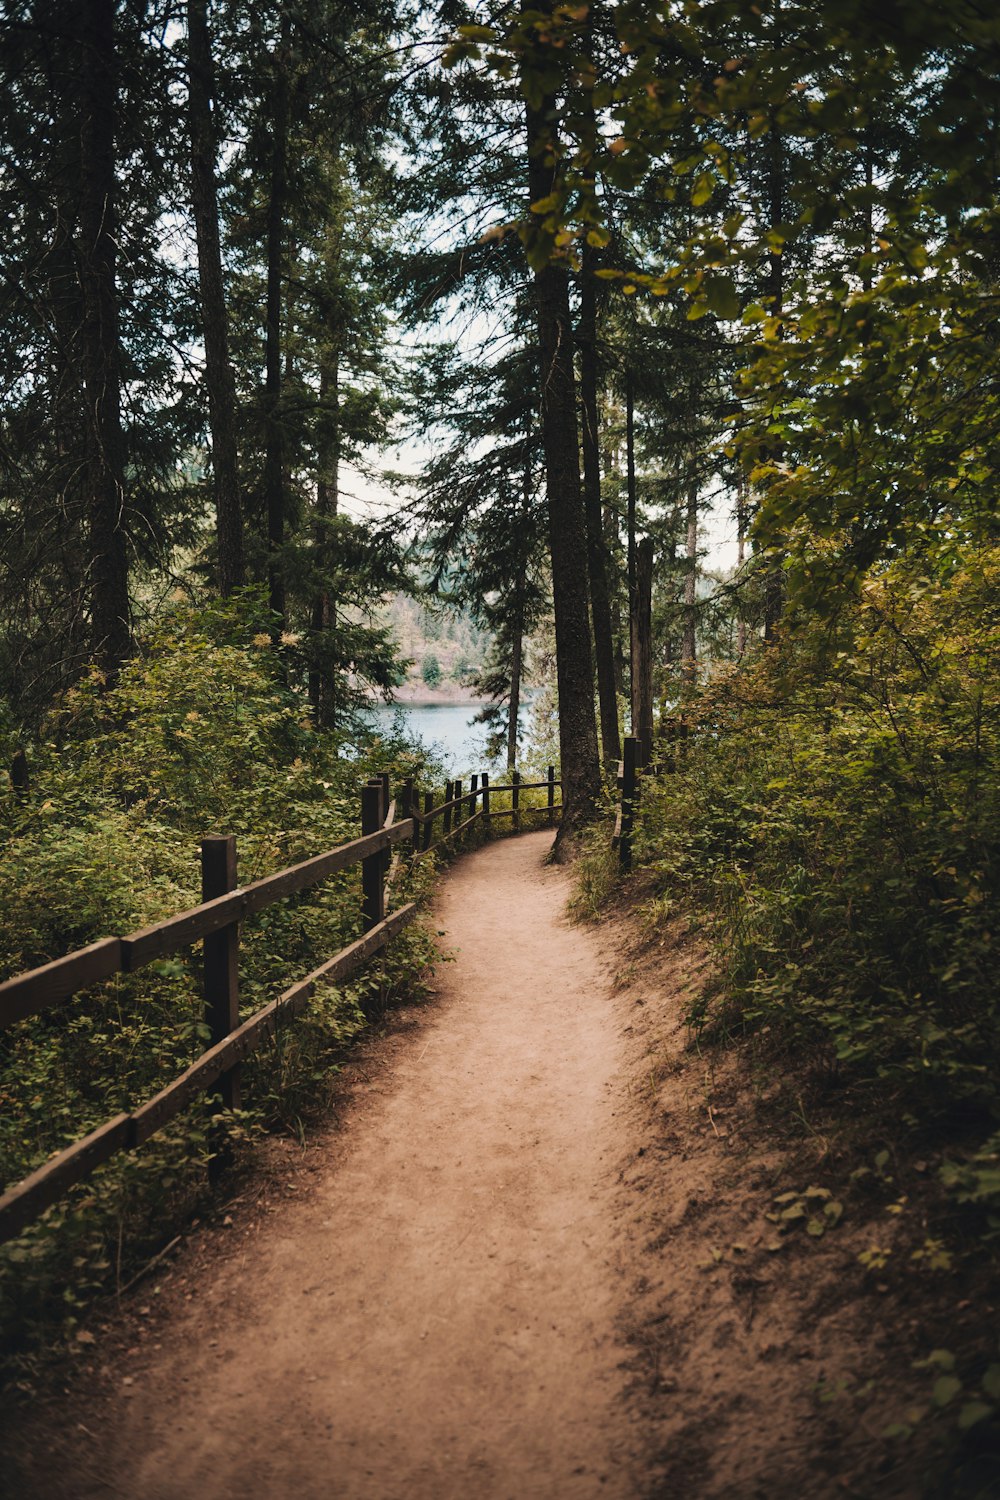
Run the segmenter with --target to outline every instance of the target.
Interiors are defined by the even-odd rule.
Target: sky
[[[380,480],[346,462],[342,465],[340,497],[343,510],[354,518],[381,520],[399,509],[407,497]],[[737,555],[737,532],[732,495],[723,492],[704,513],[702,521],[702,540],[703,564],[706,568],[728,571],[736,567]],[[431,453],[431,445],[409,440],[392,449],[370,451],[365,462],[373,472],[383,468],[395,473],[417,475]]]

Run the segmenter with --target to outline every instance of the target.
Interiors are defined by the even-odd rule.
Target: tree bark
[[[636,621],[636,636],[637,652],[635,665],[637,690],[636,697],[637,712],[635,733],[640,742],[642,765],[648,764],[651,758],[653,733],[652,632],[652,586],[654,547],[652,538],[644,537],[637,545],[636,568],[637,610]]]
[[[748,511],[747,481],[741,472],[737,484],[737,501],[736,508],[737,530],[737,569],[741,570],[745,560]],[[745,654],[747,639],[747,626],[741,610],[737,623],[737,654],[740,659]]]
[[[625,687],[624,636],[620,595],[615,583],[615,557],[620,544],[620,522],[617,510],[611,505],[604,507],[603,524],[605,543],[605,554],[609,563],[609,595],[613,651],[614,682],[617,699],[623,699]],[[613,471],[617,465],[607,449],[604,456],[604,473]]]
[[[690,456],[691,468],[688,481],[686,513],[686,565],[684,585],[684,609],[681,648],[682,679],[689,685],[693,685],[696,677],[696,652],[697,618],[696,595],[698,543],[698,485],[695,454]]]
[[[638,738],[640,734],[639,673],[638,665],[640,650],[638,634],[638,616],[639,612],[637,562],[637,487],[635,463],[634,424],[634,395],[631,374],[626,376],[626,435],[627,561],[629,628],[629,669],[631,734]]]
[[[311,626],[314,634],[329,631],[336,622],[336,601],[326,581],[331,563],[327,522],[339,513],[340,420],[339,415],[339,357],[334,353],[322,363],[320,381],[321,430],[323,437],[318,455],[316,498],[316,539],[318,568],[324,579],[314,600],[311,615]],[[335,722],[335,695],[331,679],[315,664],[310,672],[309,693],[315,723],[319,727],[333,727]]]
[[[784,148],[775,110],[772,106],[770,129],[768,140],[768,216],[770,229],[775,230],[783,220],[784,182]],[[784,606],[784,575],[780,557],[774,557],[768,562],[764,583],[764,640],[770,642],[774,641]],[[770,315],[780,317],[783,310],[784,278],[783,273],[783,256],[779,250],[770,250],[766,287]],[[781,445],[777,444],[774,456],[780,458]]]
[[[566,265],[551,261],[535,272],[535,292],[541,361],[541,404],[555,626],[563,812],[554,852],[556,860],[569,858],[575,835],[594,813],[601,789],[587,587],[587,547],[584,509],[580,486],[573,348]],[[551,194],[557,169],[557,115],[554,95],[548,95],[538,107],[527,104],[528,186],[531,203]]]
[[[511,647],[511,672],[507,728],[507,770],[512,771],[516,765],[519,733],[519,717],[523,672],[525,616],[525,599],[528,571],[528,518],[532,509],[533,491],[532,460],[532,421],[529,415],[525,439],[525,454],[522,485],[522,512],[525,524],[519,531],[519,549],[513,611],[510,627]]]
[[[274,617],[274,630],[279,633],[285,625],[285,588],[281,553],[284,542],[285,512],[285,464],[283,423],[280,407],[282,391],[282,354],[281,343],[284,243],[288,185],[288,137],[290,109],[288,23],[287,15],[282,23],[281,39],[273,61],[271,125],[272,129],[272,150],[267,213],[267,248],[264,411],[265,443],[263,486],[267,523],[269,605]]]
[[[507,741],[507,767],[509,771],[514,769],[517,760],[519,716],[523,657],[523,612],[524,572],[523,567],[519,576],[514,618],[511,627],[511,679],[508,712]]]
[[[602,752],[605,766],[615,766],[621,755],[614,661],[614,648],[608,579],[608,562],[604,537],[600,471],[596,284],[594,273],[597,253],[588,245],[584,250],[580,290],[580,309],[578,332],[581,360],[582,449],[590,595],[599,702]]]
[[[82,358],[87,410],[86,440],[88,495],[92,647],[108,678],[112,681],[131,650],[130,612],[125,524],[124,441],[121,419],[119,323],[117,287],[117,242],[115,141],[119,103],[114,0],[81,0],[79,50],[81,173],[79,262],[83,305]]]
[[[212,112],[215,78],[206,0],[188,0],[188,97],[192,174],[192,202],[196,233],[214,483],[219,589],[224,597],[245,582],[243,519],[237,456],[235,384],[229,353],[228,321],[223,282],[216,174],[217,141]]]
[[[864,209],[864,243],[863,252],[866,257],[871,257],[874,249],[874,212],[873,195],[875,155],[872,125],[870,121],[863,129],[863,145],[866,195]],[[866,295],[871,292],[873,281],[872,267],[869,260],[865,265],[861,278],[862,288]],[[867,345],[867,323],[863,342]]]

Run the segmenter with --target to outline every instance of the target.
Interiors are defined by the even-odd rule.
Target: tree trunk
[[[864,209],[864,243],[863,252],[866,257],[871,257],[874,249],[874,210],[873,195],[875,156],[872,125],[870,121],[863,129],[863,143],[866,194]],[[874,281],[870,259],[865,265],[861,278],[862,288],[866,295],[870,293]],[[865,324],[863,343],[868,344],[868,323]]]
[[[737,569],[741,570],[745,561],[748,508],[747,482],[741,471],[738,481],[736,513],[737,525]],[[741,610],[737,623],[737,655],[741,659],[746,650],[747,634],[746,622]]]
[[[115,28],[116,0],[82,0],[80,11],[80,110],[81,176],[79,263],[83,305],[82,360],[87,406],[86,446],[88,487],[90,595],[93,650],[108,677],[113,680],[130,650],[130,611],[125,527],[124,442],[121,420],[119,326],[117,288],[117,245],[115,140],[119,100]]]
[[[541,362],[541,406],[546,475],[555,626],[563,812],[553,857],[568,859],[575,834],[594,812],[601,790],[587,588],[587,550],[585,518],[580,485],[572,332],[568,290],[568,272],[564,264],[549,262],[534,273]],[[531,203],[550,195],[556,171],[557,114],[554,96],[548,95],[538,107],[527,104],[528,184]]]
[[[638,594],[636,521],[637,501],[637,488],[635,464],[634,425],[634,396],[631,374],[626,376],[626,470],[627,492],[627,575],[628,579],[629,641],[630,722],[632,735],[638,738],[640,734],[639,676],[638,663],[640,651],[638,633]]]
[[[199,283],[205,350],[205,373],[208,396],[215,498],[219,589],[224,597],[245,582],[243,520],[237,457],[235,384],[229,354],[228,322],[223,283],[216,174],[217,141],[212,114],[215,79],[206,0],[188,0],[189,89],[188,94],[192,175],[192,200],[197,242]]]
[[[514,618],[511,627],[511,674],[507,734],[507,769],[513,770],[517,761],[519,716],[523,658],[523,595],[525,579],[523,567],[519,576]]]
[[[608,505],[604,510],[603,523],[605,542],[605,553],[609,566],[609,587],[615,692],[618,699],[624,698],[624,636],[620,598],[618,589],[615,585],[615,559],[620,542],[619,517],[614,507]],[[606,450],[605,455],[604,473],[612,471],[615,464]]]
[[[615,766],[621,755],[615,682],[614,649],[608,579],[608,562],[604,537],[601,497],[598,397],[597,306],[595,276],[596,252],[588,245],[584,250],[580,292],[578,339],[581,355],[582,448],[590,594],[599,701],[602,751],[605,766]]]
[[[323,580],[314,600],[311,615],[311,626],[314,634],[330,631],[336,622],[336,602],[327,581],[331,563],[327,522],[339,513],[339,492],[340,420],[339,415],[339,357],[334,353],[322,363],[320,379],[321,434],[322,439],[317,459],[316,517],[316,540],[318,569]],[[319,727],[333,727],[335,723],[335,696],[333,683],[316,662],[310,672],[309,693],[315,723]]]
[[[690,686],[694,684],[696,677],[696,626],[697,614],[696,597],[698,542],[698,484],[695,457],[692,453],[687,495],[686,520],[686,567],[684,585],[684,611],[681,650],[682,680]]]
[[[288,16],[282,22],[281,39],[273,63],[272,104],[272,153],[267,214],[267,249],[264,424],[265,428],[265,450],[263,485],[267,522],[269,604],[274,617],[273,628],[279,633],[285,625],[285,589],[281,552],[284,542],[285,508],[285,462],[283,425],[280,407],[282,390],[282,357],[281,344],[284,240],[287,197],[289,108],[289,76]]]
[[[784,150],[775,110],[772,106],[770,130],[768,140],[768,210],[769,228],[774,229],[782,222],[784,193]],[[769,642],[774,640],[784,607],[784,575],[779,555],[768,561],[764,585],[764,639]],[[772,250],[769,254],[769,264],[766,286],[771,316],[780,317],[783,310],[784,279],[783,274],[783,258],[780,251]],[[778,444],[773,457],[779,458],[782,450]]]
[[[648,764],[651,758],[653,733],[652,632],[652,586],[654,547],[652,538],[646,536],[638,543],[636,562],[637,611],[636,620],[636,636],[637,652],[635,665],[637,689],[636,698],[637,712],[635,733],[640,742],[642,765]]]
[[[532,467],[532,421],[529,415],[525,440],[525,454],[522,487],[522,510],[525,525],[519,532],[520,546],[515,588],[513,611],[510,627],[511,647],[511,673],[507,728],[507,769],[512,772],[517,760],[520,704],[523,673],[523,651],[525,620],[525,599],[528,571],[528,551],[525,539],[528,535],[528,520],[532,508],[533,490]]]

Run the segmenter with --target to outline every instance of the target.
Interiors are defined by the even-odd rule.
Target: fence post
[[[555,767],[550,765],[547,774],[547,790],[548,824],[551,828],[554,824],[555,786]]]
[[[515,833],[519,833],[521,829],[520,806],[519,800],[520,796],[520,786],[521,776],[517,770],[513,770],[511,778],[512,784],[512,828]]]
[[[445,782],[445,793],[444,798],[445,806],[445,810],[443,814],[443,824],[442,837],[445,838],[450,834],[452,823],[452,810],[449,804],[451,803],[453,794],[453,784],[451,780]]]
[[[381,783],[382,792],[381,813],[381,821],[380,826],[384,825],[392,798],[390,772],[381,772],[374,778]],[[388,845],[382,854],[383,878],[387,880],[392,858],[391,849]]]
[[[489,833],[491,829],[490,794],[489,776],[488,773],[484,772],[481,777],[482,799],[482,808],[485,826]]]
[[[413,777],[409,777],[404,780],[401,790],[400,799],[401,820],[407,820],[413,818],[417,809],[417,795],[415,790]],[[411,854],[416,852],[419,845],[419,825],[415,821],[413,833],[410,840]]]
[[[470,783],[469,812],[470,818],[475,816],[477,808],[479,778],[478,774],[473,774]]]
[[[429,849],[432,841],[432,833],[433,819],[429,816],[434,808],[434,792],[425,792],[423,800],[424,804],[423,808],[425,820],[422,826],[421,848],[424,852]]]
[[[384,863],[382,850],[362,860],[363,921],[364,929],[368,931],[384,919],[384,884],[383,877]],[[362,787],[361,807],[362,835],[367,835],[381,830],[384,817],[383,803],[384,795],[383,781],[379,779]]]
[[[635,736],[628,736],[623,741],[623,778],[621,807],[622,813],[619,846],[619,858],[620,868],[624,871],[630,870],[632,863],[632,839],[637,780],[636,773],[638,755],[640,751],[640,742]]]
[[[463,819],[463,802],[462,798],[463,782],[459,779],[454,782],[453,789],[453,797],[457,799],[457,805],[455,809],[454,824],[457,829]]]
[[[210,1030],[210,1046],[224,1040],[239,1024],[239,991],[238,968],[239,923],[234,921],[203,939],[203,975],[206,1021]],[[210,901],[235,889],[237,885],[237,849],[235,836],[211,836],[201,840],[202,901]],[[240,1071],[237,1064],[222,1074],[219,1080],[217,1109],[240,1109]],[[209,1165],[210,1181],[216,1181],[226,1164],[228,1153],[217,1141]]]

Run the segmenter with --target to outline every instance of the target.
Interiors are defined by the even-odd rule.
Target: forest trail
[[[458,862],[443,878],[435,912],[455,960],[439,968],[434,1004],[351,1114],[300,1196],[243,1232],[172,1319],[113,1378],[121,1392],[61,1466],[73,1497],[224,1500],[461,1500],[637,1496],[643,1486],[639,1436],[623,1400],[627,1351],[616,1330],[626,1286],[615,1256],[613,1195],[627,1130],[615,1097],[621,1046],[607,967],[593,934],[566,921],[569,876],[544,862],[552,834],[537,833],[492,844]]]

